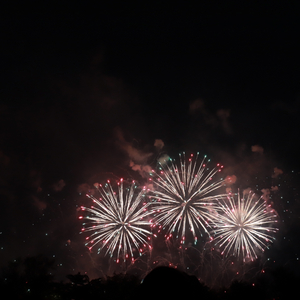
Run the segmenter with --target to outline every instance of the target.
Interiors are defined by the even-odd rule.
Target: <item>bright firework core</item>
[[[101,198],[97,198],[90,194],[86,195],[97,205],[90,208],[83,208],[83,210],[92,213],[86,217],[87,223],[82,224],[85,226],[82,231],[90,231],[93,233],[86,238],[87,242],[86,245],[90,250],[97,245],[99,253],[102,249],[106,248],[106,254],[110,254],[112,258],[115,254],[117,263],[121,257],[125,260],[130,257],[134,261],[134,252],[142,253],[146,246],[151,247],[148,242],[152,233],[146,229],[151,223],[146,218],[150,213],[147,209],[150,203],[145,203],[145,189],[138,191],[135,181],[127,188],[123,189],[123,178],[118,184],[118,192],[114,191],[109,181],[108,181],[104,188],[101,184],[94,184]]]
[[[195,158],[192,154],[186,161],[184,152],[179,159],[179,164],[175,164],[175,160],[169,160],[159,164],[159,172],[154,173],[154,177],[155,191],[151,197],[154,201],[153,205],[154,221],[158,226],[167,227],[168,236],[176,231],[178,236],[184,241],[187,229],[191,230],[196,244],[197,239],[196,230],[201,234],[205,232],[209,235],[207,228],[212,220],[211,217],[211,212],[216,203],[216,199],[221,196],[211,194],[223,185],[223,180],[214,181],[213,178],[216,173],[220,172],[223,167],[219,165],[211,170],[206,166],[206,155],[199,164],[198,159],[198,152]]]
[[[275,238],[271,235],[279,230],[274,226],[277,222],[277,215],[274,209],[261,198],[257,199],[254,193],[250,192],[242,197],[239,192],[235,197],[231,196],[219,200],[218,211],[215,220],[216,228],[214,232],[215,236],[215,244],[219,246],[222,250],[222,254],[226,256],[230,254],[242,258],[243,261],[256,259],[259,251],[264,251]]]

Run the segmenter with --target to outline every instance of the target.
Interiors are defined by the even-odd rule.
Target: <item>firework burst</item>
[[[86,222],[82,231],[87,232],[92,232],[92,234],[86,238],[87,242],[86,245],[90,250],[94,247],[98,246],[98,254],[103,248],[107,248],[105,255],[109,253],[111,257],[116,253],[117,263],[122,257],[125,261],[128,257],[134,262],[134,254],[135,250],[141,254],[147,247],[151,249],[151,245],[149,244],[151,233],[147,228],[151,223],[147,218],[150,213],[148,207],[150,203],[145,201],[145,188],[137,193],[137,186],[134,181],[129,188],[123,188],[123,178],[118,183],[118,187],[117,192],[114,191],[109,181],[103,186],[100,184],[94,184],[101,198],[97,198],[93,195],[89,194],[86,196],[93,200],[94,204],[91,208],[82,207],[81,209],[90,213],[86,218]],[[82,219],[83,215],[78,218]]]
[[[212,221],[211,212],[215,204],[215,200],[221,196],[215,196],[211,193],[223,185],[223,180],[213,180],[213,176],[223,168],[219,163],[217,167],[210,170],[206,164],[206,155],[199,164],[198,159],[199,152],[194,158],[193,154],[186,160],[185,153],[179,155],[179,164],[176,164],[175,160],[170,159],[163,163],[159,163],[159,171],[149,178],[154,181],[155,189],[151,196],[153,203],[153,209],[155,224],[160,228],[168,227],[166,237],[168,240],[176,230],[176,238],[180,238],[182,243],[184,243],[187,229],[191,231],[193,235],[195,245],[197,241],[196,230],[200,232],[201,237],[203,232],[209,234],[207,228]]]
[[[242,259],[243,261],[256,259],[259,252],[263,252],[274,239],[273,234],[278,230],[275,226],[277,219],[277,213],[262,197],[257,198],[253,192],[246,193],[241,197],[240,192],[234,196],[230,195],[226,198],[220,198],[217,212],[214,218],[215,220],[216,228],[214,231],[215,238],[214,243],[219,246],[222,250],[221,254],[227,256],[231,254]]]

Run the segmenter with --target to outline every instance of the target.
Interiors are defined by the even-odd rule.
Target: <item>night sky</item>
[[[300,201],[299,197],[300,169],[299,153],[300,67],[299,18],[300,6],[298,1],[265,1],[261,3],[233,1],[210,1],[200,5],[151,4],[147,5],[101,5],[92,8],[69,5],[42,7],[17,6],[8,8],[1,18],[1,44],[0,161],[0,266],[16,258],[42,254],[55,259],[57,276],[63,278],[67,274],[80,272],[99,277],[114,263],[89,252],[84,245],[84,236],[79,234],[81,227],[78,210],[81,205],[89,205],[89,199],[83,195],[97,182],[115,181],[122,177],[129,181],[134,179],[142,186],[147,180],[144,170],[149,166],[155,169],[158,157],[165,155],[176,158],[180,152],[207,154],[214,163],[223,163],[223,176],[235,176],[233,190],[250,188],[267,199],[277,211],[280,219],[277,240],[260,261],[270,259],[274,264],[299,269],[300,248],[299,243]]]

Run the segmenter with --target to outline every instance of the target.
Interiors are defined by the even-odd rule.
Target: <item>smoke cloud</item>
[[[268,189],[262,189],[261,192],[263,193],[262,197],[265,201],[269,201],[270,199],[270,189],[266,188]]]
[[[264,150],[263,147],[262,147],[258,145],[255,145],[251,147],[252,152],[257,152],[255,153],[263,154]]]
[[[152,167],[148,164],[148,160],[153,156],[155,151],[153,152],[143,149],[139,149],[125,139],[124,135],[120,128],[117,128],[115,132],[116,132],[117,142],[120,148],[127,154],[129,158],[129,162],[128,164],[130,168],[134,171],[137,171],[140,175],[141,177],[146,178],[147,178],[149,173],[152,171]],[[157,151],[159,151],[164,147],[164,143],[163,140],[159,139],[155,139],[153,147],[154,146],[155,147]]]
[[[216,113],[212,112],[205,108],[205,104],[203,100],[201,99],[197,99],[193,101],[192,101],[189,106],[189,113],[193,115],[197,115],[197,114],[201,115],[202,119],[202,121],[211,128],[221,128],[224,133],[228,134],[232,134],[232,130],[231,126],[229,122],[230,113],[230,109],[220,109],[215,112]]]
[[[38,208],[38,210],[40,210],[41,211],[46,209],[47,207],[47,203],[43,201],[42,201],[37,197],[33,195],[32,198],[34,202],[33,201],[34,206]]]
[[[229,175],[231,176],[226,176],[225,181],[226,185],[231,185],[235,183],[237,179],[238,178],[234,175]]]
[[[129,157],[132,162],[133,160],[134,165],[137,164],[142,164],[146,162],[149,157],[153,155],[153,153],[149,152],[145,152],[133,146],[132,143],[126,141],[122,132],[119,128],[114,132],[116,132],[116,136],[118,140],[118,145],[119,145],[121,149],[125,151]]]
[[[276,167],[274,169],[274,174],[272,174],[272,178],[276,178],[280,175],[283,174],[283,171],[280,169]]]
[[[166,162],[169,161],[170,157],[166,154],[164,154],[158,158],[158,162],[163,165],[164,164],[168,163]]]
[[[216,112],[218,113],[216,113],[220,121],[220,124],[223,130],[226,134],[232,134],[232,129],[229,122],[230,112],[230,110],[228,109],[221,109]]]
[[[60,191],[64,188],[66,184],[64,180],[59,180],[59,181],[53,184],[53,186],[52,186],[54,191],[56,192]]]
[[[154,143],[154,146],[158,149],[156,150],[161,150],[164,146],[164,142],[160,139],[156,139]]]

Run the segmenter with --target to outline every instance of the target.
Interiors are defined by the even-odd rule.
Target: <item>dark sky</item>
[[[55,258],[58,266],[65,266],[62,273],[82,271],[88,269],[94,259],[87,254],[82,239],[78,234],[81,226],[77,218],[77,208],[89,200],[79,195],[95,182],[121,178],[134,178],[143,184],[143,173],[135,171],[130,166],[130,160],[136,165],[155,167],[156,159],[163,153],[174,157],[181,151],[206,153],[215,161],[224,163],[224,175],[235,175],[237,179],[234,188],[252,188],[259,192],[281,184],[278,192],[270,191],[281,219],[285,219],[286,205],[275,201],[285,198],[295,213],[288,217],[290,223],[283,226],[282,238],[289,232],[291,243],[295,246],[287,260],[300,256],[296,235],[299,216],[299,151],[300,67],[299,18],[300,6],[297,1],[270,1],[242,3],[238,1],[212,1],[199,5],[150,4],[137,6],[121,5],[101,5],[91,8],[70,5],[33,7],[24,5],[7,8],[1,18],[1,46],[0,159],[0,183],[1,219],[0,228],[1,266],[18,257],[42,253]],[[276,256],[289,246],[284,239],[283,245],[278,242]],[[162,149],[153,144],[159,139],[165,144]]]

